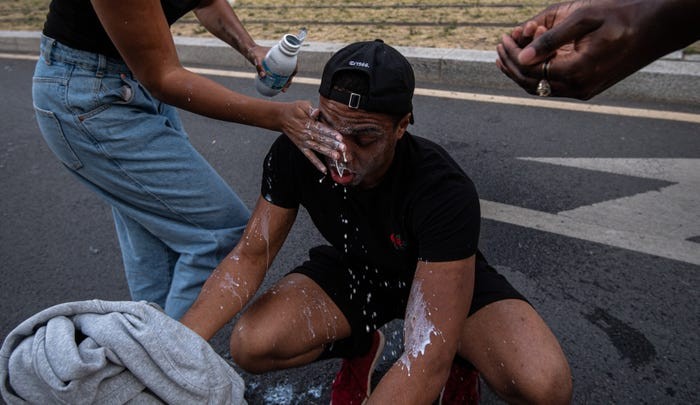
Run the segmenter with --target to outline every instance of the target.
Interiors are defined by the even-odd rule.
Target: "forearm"
[[[257,45],[228,3],[221,0],[205,0],[201,2],[199,7],[195,9],[195,14],[198,19],[207,30],[218,38],[230,45],[254,64],[252,49]]]
[[[400,358],[384,376],[370,398],[371,403],[382,404],[386,403],[429,404],[436,399],[447,378],[455,356],[465,320],[467,316],[473,289],[475,255],[470,258],[451,262],[425,262],[419,261],[411,288],[404,319],[404,352]]]
[[[124,0],[117,6],[115,2],[107,0],[92,0],[93,6],[105,29],[129,67],[141,83],[158,100],[185,110],[212,118],[281,131],[283,119],[290,117],[280,117],[285,103],[274,103],[236,93],[208,78],[189,71],[182,67],[160,3],[154,0],[131,1],[124,4]],[[124,25],[124,21],[134,22]],[[213,0],[219,2],[224,0]]]
[[[599,0],[591,3],[590,7],[580,9],[582,17],[592,14],[604,19],[609,19],[609,23],[613,25],[612,29],[617,25],[619,31],[614,31],[618,37],[610,37],[609,41],[623,39],[626,46],[619,48],[621,52],[635,52],[639,54],[635,57],[646,56],[642,59],[653,60],[675,50],[682,49],[700,38],[700,0]]]
[[[176,68],[163,75],[154,75],[158,82],[145,83],[145,85],[157,99],[166,103],[194,113],[216,119],[264,128],[276,131],[282,131],[282,124],[283,110],[285,103],[269,101],[247,96],[233,91],[203,76],[198,75],[183,68]]]
[[[658,10],[649,17],[651,26],[653,20],[655,24],[651,29],[650,35],[657,35],[656,29],[661,41],[662,54],[683,48],[700,39],[700,1],[696,0],[653,0]]]
[[[414,358],[405,352],[400,359],[389,369],[372,393],[367,404],[385,404],[389,403],[412,404],[431,404],[438,396],[448,377],[451,360],[443,361],[429,361],[426,357],[420,358]],[[430,366],[439,363],[439,367]]]
[[[208,340],[231,319],[241,311],[258,290],[270,266],[280,249],[296,217],[296,209],[286,209],[274,206],[260,196],[242,238],[230,254],[222,260],[205,284],[196,301],[187,313],[181,318],[181,322]]]
[[[620,20],[619,29],[615,29],[614,25],[607,29],[612,35],[607,38],[615,41],[618,34],[621,39],[618,43],[617,48],[618,55],[609,55],[619,67],[610,77],[614,83],[669,53],[684,48],[697,40],[700,33],[700,1],[694,0],[628,0],[624,2],[614,3],[612,13],[616,13],[617,19],[611,19],[613,24]]]
[[[219,330],[237,314],[242,310],[261,285],[267,267],[266,260],[251,260],[245,257],[239,257],[235,249],[215,270],[204,285],[196,301],[179,321],[207,340],[211,339],[214,335]]]

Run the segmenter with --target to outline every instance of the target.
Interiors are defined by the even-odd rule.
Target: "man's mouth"
[[[330,173],[332,180],[339,184],[343,185],[347,185],[352,181],[354,177],[354,173],[349,169],[347,167],[345,162],[334,160],[330,160],[328,163]]]

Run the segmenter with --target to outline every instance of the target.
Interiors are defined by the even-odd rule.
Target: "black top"
[[[52,0],[49,6],[49,10],[43,31],[44,35],[54,39],[61,43],[76,49],[97,53],[112,57],[121,59],[120,55],[102,26],[89,0]],[[200,0],[160,0],[169,25],[184,15],[195,8]],[[119,6],[119,1],[115,0],[115,5]]]
[[[264,162],[261,194],[268,201],[278,206],[289,208],[305,207],[315,225],[327,241],[346,256],[347,260],[357,268],[375,272],[380,269],[386,276],[413,274],[418,260],[433,262],[459,260],[477,254],[480,224],[480,212],[478,196],[473,183],[442,147],[428,140],[406,133],[398,143],[394,161],[382,182],[370,190],[341,186],[319,172],[286,136],[280,136],[272,146]],[[483,257],[479,253],[476,260],[483,262]]]

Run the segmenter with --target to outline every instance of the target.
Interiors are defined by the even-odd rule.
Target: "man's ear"
[[[412,113],[410,112],[401,118],[401,119],[398,124],[396,129],[397,133],[397,140],[401,139],[407,128],[410,123]]]

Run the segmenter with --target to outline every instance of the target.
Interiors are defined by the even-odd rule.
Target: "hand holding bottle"
[[[306,29],[302,28],[298,35],[288,34],[284,35],[277,45],[271,48],[262,61],[262,68],[256,80],[256,89],[262,95],[271,97],[286,89],[289,85],[292,77],[296,74],[297,68],[297,56],[302,43],[306,35]]]

